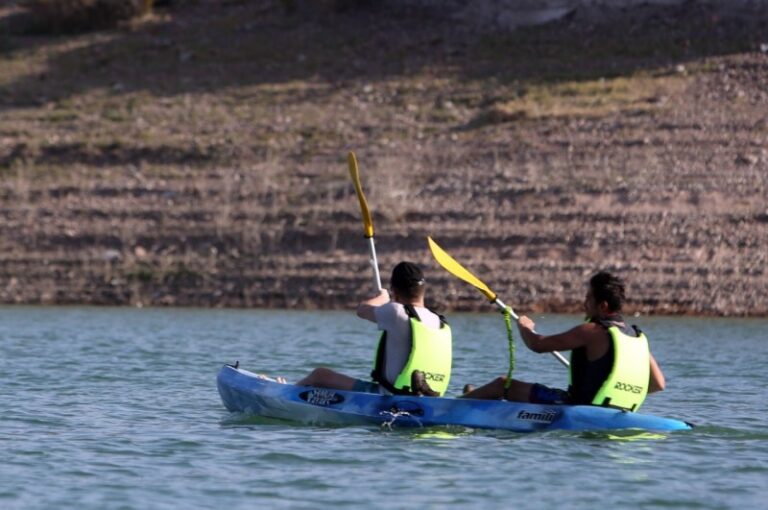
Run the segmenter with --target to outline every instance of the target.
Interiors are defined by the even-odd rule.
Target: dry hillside
[[[768,20],[764,11],[725,14],[698,5],[621,9],[592,21],[578,11],[564,20],[535,28],[493,32],[430,8],[370,2],[344,8],[329,2],[289,9],[291,1],[175,2],[116,30],[52,36],[29,29],[21,9],[11,4],[0,9],[0,302],[15,303],[315,307],[349,307],[370,292],[371,284],[359,212],[346,167],[346,151],[355,150],[374,219],[382,274],[403,257],[426,264],[434,306],[456,309],[485,309],[481,295],[436,266],[425,247],[429,235],[519,310],[577,311],[588,275],[603,267],[628,279],[632,310],[642,313],[768,315],[768,275],[765,270],[768,241]]]

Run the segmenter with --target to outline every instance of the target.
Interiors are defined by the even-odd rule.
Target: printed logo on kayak
[[[558,413],[554,410],[545,409],[547,410],[542,410],[533,412],[525,410],[519,411],[517,418],[521,420],[538,422],[543,423],[551,423],[556,420]]]
[[[421,406],[414,402],[408,401],[400,401],[392,405],[388,412],[396,414],[404,414],[412,416],[424,416],[424,411]]]
[[[299,394],[299,398],[300,398],[310,404],[321,406],[328,406],[338,404],[344,401],[344,397],[330,390],[324,389],[314,389],[312,390],[306,391]]]

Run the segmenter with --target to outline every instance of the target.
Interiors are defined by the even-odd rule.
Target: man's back
[[[407,362],[412,348],[410,320],[404,306],[396,302],[390,302],[376,308],[374,312],[379,329],[386,332],[387,338],[385,368],[385,377],[390,383],[394,382]],[[434,329],[440,328],[440,317],[424,307],[414,306],[415,311],[423,324]]]

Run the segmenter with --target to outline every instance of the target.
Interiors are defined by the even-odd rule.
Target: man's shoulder
[[[400,303],[393,301],[384,304],[379,307],[384,313],[393,314],[401,314],[399,313],[405,314],[404,306]]]
[[[374,312],[378,323],[380,323],[395,320],[398,316],[407,317],[403,305],[393,301],[388,302],[375,308]]]

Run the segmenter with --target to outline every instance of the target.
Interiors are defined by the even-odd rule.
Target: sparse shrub
[[[43,32],[73,32],[95,30],[114,27],[120,22],[146,14],[151,10],[153,0],[25,0],[24,5],[31,15],[34,29]]]
[[[280,0],[280,3],[286,13],[291,14],[298,12],[312,12],[318,11],[338,12],[347,11],[376,6],[377,0]]]

